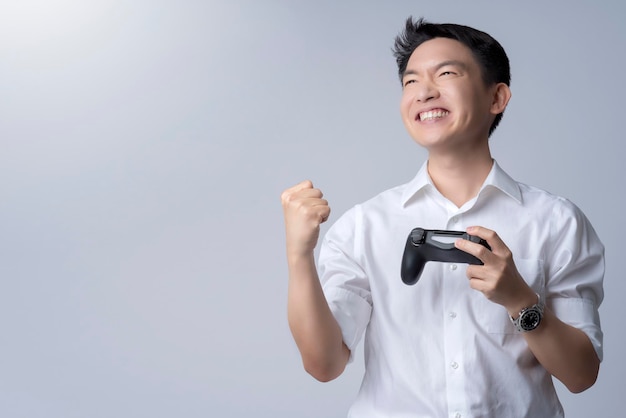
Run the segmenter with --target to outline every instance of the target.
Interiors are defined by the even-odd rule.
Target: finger
[[[313,196],[309,197],[305,196],[289,195],[283,202],[283,208],[285,211],[285,213],[291,212],[293,213],[304,212],[306,217],[306,213],[311,213],[312,211],[316,211],[321,207],[328,206],[328,201],[317,196]],[[317,218],[317,214],[313,213],[312,217]]]
[[[485,284],[484,280],[481,279],[476,277],[468,277],[469,281],[470,288],[482,292],[484,291]]]
[[[492,256],[491,252],[486,247],[481,244],[475,243],[466,239],[460,238],[455,241],[455,247],[463,251],[472,255],[480,260],[485,264],[491,255]]]
[[[480,226],[471,226],[466,229],[467,233],[471,235],[480,237],[481,238],[486,240],[494,238],[494,236],[498,236],[497,235],[493,230]]]
[[[488,271],[485,266],[477,265],[468,265],[466,271],[466,275],[469,280],[471,287],[476,290],[483,292],[487,290],[489,281]]]
[[[502,255],[506,255],[511,252],[509,249],[496,232],[490,229],[480,226],[472,226],[468,228],[465,231],[471,235],[477,236],[483,239],[488,243],[491,248],[491,252],[495,254]]]
[[[320,207],[329,206],[328,201],[325,199],[314,197],[307,197],[299,200],[299,207],[304,208],[309,207],[313,208],[318,209],[317,207]]]
[[[298,198],[300,194],[308,190],[315,190],[311,181],[309,180],[305,180],[283,191],[281,195],[281,201],[284,203]]]
[[[298,213],[298,217],[303,220],[307,220],[307,222],[312,222],[314,226],[318,226],[322,223],[326,222],[330,214],[330,208],[322,198],[318,200],[314,200],[308,201],[304,204],[299,207]]]
[[[309,188],[311,189],[303,189],[296,192],[292,194],[293,197],[297,199],[319,198],[318,199],[323,197],[323,192],[319,189],[313,188]]]
[[[486,277],[483,277],[485,273],[484,270],[485,270],[484,266],[478,265],[468,265],[466,271],[466,275],[468,279],[473,280],[484,281]]]
[[[487,299],[492,300],[493,296],[493,292],[487,281],[475,277],[471,277],[469,281],[469,286],[473,289],[482,293]]]
[[[313,187],[313,183],[309,180],[305,180],[284,190],[282,194],[283,196],[295,193],[301,190],[314,188]]]
[[[297,184],[292,187],[293,191],[297,191],[305,189],[309,189],[313,188],[313,184],[312,181],[307,179]]]
[[[331,212],[331,208],[327,205],[326,205],[322,207],[320,213],[320,223],[323,223],[327,221],[329,217]]]
[[[306,214],[311,214],[311,217],[316,218],[320,210],[326,211],[329,206],[328,201],[325,199],[314,197],[302,197],[304,198],[297,199],[291,202],[292,204],[288,206],[293,210],[303,212]]]
[[[470,265],[467,269],[466,274],[469,280],[469,284],[472,289],[479,291],[489,300],[494,301],[497,296],[497,280],[486,266],[474,265]]]

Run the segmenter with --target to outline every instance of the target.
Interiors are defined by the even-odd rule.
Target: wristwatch
[[[538,299],[537,303],[529,307],[522,309],[519,314],[517,318],[514,319],[513,317],[509,315],[510,320],[519,332],[526,332],[531,331],[537,328],[542,320],[544,308],[544,304],[538,293],[537,295]]]

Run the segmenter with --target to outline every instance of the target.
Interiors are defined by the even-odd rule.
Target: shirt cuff
[[[554,298],[549,301],[550,306],[557,317],[562,321],[570,325],[583,331],[589,338],[601,362],[603,358],[603,333],[600,327],[600,320],[598,312],[592,301],[580,298]]]
[[[353,361],[354,351],[361,339],[371,315],[371,305],[364,299],[358,295],[348,290],[339,288],[324,289],[325,294],[329,307],[339,326],[342,333],[343,341],[350,350],[350,354],[349,363]]]

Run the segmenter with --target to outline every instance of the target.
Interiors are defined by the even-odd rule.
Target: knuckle
[[[293,200],[294,194],[291,190],[287,190],[282,193],[281,196],[282,201],[286,203],[290,202]]]
[[[318,214],[316,210],[310,206],[302,205],[301,207],[301,211],[305,218],[312,219],[318,218]]]
[[[508,261],[512,261],[513,257],[512,253],[507,247],[507,249],[503,251],[503,257]]]

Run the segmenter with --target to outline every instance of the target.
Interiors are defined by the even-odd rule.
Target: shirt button
[[[458,221],[458,217],[454,216],[456,217],[452,217],[450,220],[452,224],[456,224]]]
[[[449,268],[451,271],[455,271],[457,269],[457,265],[455,264],[451,264]]]
[[[456,370],[456,368],[457,370],[459,366],[457,362],[452,362],[450,365],[452,368]]]
[[[456,318],[457,314],[454,312],[450,312],[449,315],[449,317],[453,319]]]
[[[461,413],[459,413],[457,412],[454,416],[454,418],[460,418],[462,417]]]

